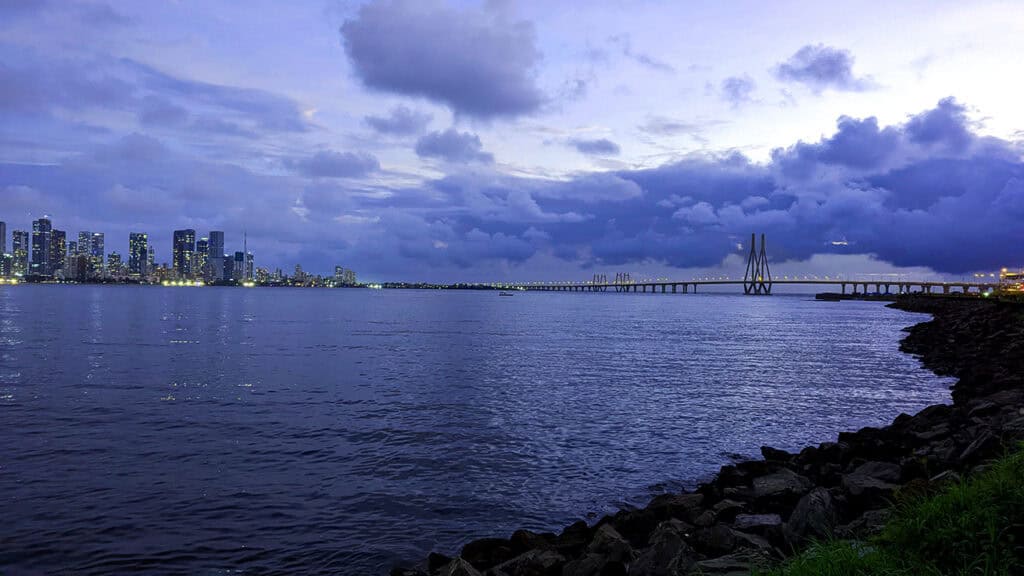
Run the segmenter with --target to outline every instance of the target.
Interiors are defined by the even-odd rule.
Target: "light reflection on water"
[[[515,298],[473,292],[22,286],[0,290],[0,503],[6,520],[0,525],[0,572],[23,570],[101,575],[133,565],[155,573],[293,572],[334,574],[377,572],[399,559],[421,559],[432,548],[451,550],[472,537],[506,534],[516,528],[555,529],[579,518],[646,501],[654,491],[690,485],[726,462],[728,453],[755,454],[762,443],[791,449],[833,438],[838,431],[885,423],[896,416],[948,398],[947,384],[898,351],[899,329],[922,318],[871,303],[821,303],[794,296],[755,298],[727,295],[517,294]]]

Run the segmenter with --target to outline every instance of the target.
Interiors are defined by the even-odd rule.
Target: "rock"
[[[833,498],[828,490],[818,487],[802,497],[794,509],[785,527],[786,539],[794,549],[810,539],[826,539],[832,536],[836,523],[836,513]]]
[[[489,576],[559,576],[566,562],[565,558],[560,554],[551,550],[530,550],[496,567],[489,572]]]
[[[591,531],[586,522],[581,520],[564,529],[557,539],[555,544],[556,550],[568,557],[573,557],[578,555],[584,549],[591,539]]]
[[[899,465],[891,462],[870,461],[863,464],[856,468],[853,473],[878,479],[885,482],[894,483],[900,482],[902,475],[902,471]]]
[[[793,455],[783,450],[777,449],[767,446],[761,446],[760,451],[765,461],[788,462],[793,459]]]
[[[704,495],[699,493],[687,493],[689,494],[661,495],[654,498],[647,507],[656,513],[661,520],[676,518],[692,523],[703,511]]]
[[[635,561],[630,564],[629,576],[682,576],[689,573],[694,564],[696,554],[684,540],[686,526],[676,520],[670,520],[659,525],[651,536],[650,546],[642,551]]]
[[[1024,439],[1024,415],[1010,420],[1005,423],[1002,428],[1004,435],[1011,439],[1018,440]]]
[[[658,515],[653,509],[641,509],[637,510],[627,510],[619,512],[608,520],[614,526],[617,531],[634,545],[639,547],[645,545],[649,537],[659,522]]]
[[[464,546],[460,554],[461,558],[467,561],[479,570],[485,570],[507,561],[515,556],[509,540],[500,538],[483,538],[469,543]]]
[[[719,523],[709,528],[704,528],[699,530],[695,533],[694,542],[702,552],[709,556],[715,556],[725,554],[731,552],[735,547],[736,543],[735,536],[732,529],[726,524]]]
[[[712,559],[697,562],[697,573],[707,576],[750,576],[752,568],[768,568],[772,562],[771,558],[755,551],[746,550],[732,554]]]
[[[759,501],[789,497],[794,498],[798,497],[810,490],[813,484],[810,480],[788,469],[784,468],[768,475],[754,478],[752,483],[754,498]]]
[[[434,573],[438,571],[453,560],[451,557],[441,554],[432,551],[428,556],[427,561],[427,572]]]
[[[708,527],[714,524],[716,519],[716,516],[714,512],[710,510],[705,510],[694,520],[694,524],[699,527]]]
[[[781,527],[782,523],[781,517],[777,514],[742,514],[737,516],[733,524],[733,528],[737,530],[756,533],[760,533]]]
[[[765,538],[761,536],[744,532],[732,530],[736,549],[742,549],[755,550],[770,555],[774,553],[774,549],[770,542]]]
[[[870,503],[882,503],[891,497],[897,486],[873,477],[855,473],[842,476],[842,483],[843,489],[855,499],[864,501]]]
[[[835,533],[837,537],[844,539],[862,539],[876,534],[882,530],[888,520],[891,516],[891,510],[887,509],[880,509],[876,510],[869,510],[848,525],[837,527]]]
[[[509,539],[513,552],[517,554],[532,550],[549,550],[554,548],[554,544],[557,538],[553,533],[544,533],[540,534],[532,532],[528,530],[516,530]]]
[[[962,466],[970,466],[981,460],[997,455],[1002,448],[999,439],[989,432],[984,430],[961,454],[958,458]]]
[[[712,509],[715,514],[717,519],[728,522],[733,520],[737,514],[741,513],[745,508],[744,504],[736,500],[724,499],[714,505]]]
[[[463,558],[456,558],[440,570],[439,576],[481,576],[481,573],[472,565]]]
[[[562,572],[562,576],[627,576],[627,571],[626,566],[621,562],[610,560],[598,554],[588,553],[582,557],[566,564]]]
[[[952,470],[946,470],[930,478],[929,483],[937,487],[942,487],[946,485],[959,484],[962,480],[961,475]]]
[[[593,539],[587,549],[588,553],[595,553],[601,555],[610,560],[628,563],[632,558],[633,553],[630,543],[609,524],[604,524],[599,527],[595,533]]]

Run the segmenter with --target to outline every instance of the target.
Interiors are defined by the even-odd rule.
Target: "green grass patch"
[[[963,482],[949,486],[939,493],[902,504],[879,536],[867,542],[834,541],[816,544],[777,569],[765,574],[772,576],[901,576],[920,575],[995,576],[1024,574],[1024,449],[994,462],[989,469]]]

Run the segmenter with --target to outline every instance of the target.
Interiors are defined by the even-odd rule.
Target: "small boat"
[[[499,296],[506,296],[510,297],[514,295],[513,293],[503,291],[499,293]]]

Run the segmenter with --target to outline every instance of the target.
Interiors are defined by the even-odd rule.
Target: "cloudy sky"
[[[357,2],[0,0],[0,218],[12,229],[27,229],[33,218],[49,213],[58,229],[106,231],[108,250],[126,251],[129,230],[148,232],[162,262],[169,259],[172,229],[226,230],[228,249],[239,249],[244,229],[260,266],[330,271],[336,263],[357,269],[366,280],[565,280],[628,271],[636,277],[741,273],[750,232],[767,232],[776,273],[963,275],[1024,261],[1024,78],[1014,63],[1024,60],[1024,2],[811,2],[504,1],[380,0]]]

